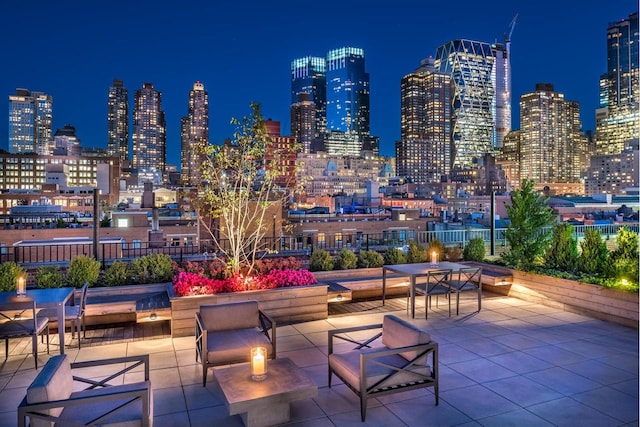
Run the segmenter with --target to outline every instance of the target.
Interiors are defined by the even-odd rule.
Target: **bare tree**
[[[274,144],[268,133],[258,103],[251,103],[252,115],[241,120],[231,119],[237,128],[232,141],[223,145],[202,144],[196,148],[202,154],[200,167],[202,182],[198,189],[197,208],[200,217],[209,217],[210,221],[203,221],[202,224],[211,236],[218,252],[225,257],[229,268],[233,274],[244,272],[251,274],[256,261],[269,250],[264,241],[272,214],[281,210],[295,190],[295,183],[287,179],[295,180],[295,173],[290,174],[282,166],[293,155],[295,160],[296,146],[279,146]]]

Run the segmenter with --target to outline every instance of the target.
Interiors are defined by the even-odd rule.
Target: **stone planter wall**
[[[311,321],[328,318],[327,293],[327,287],[321,284],[301,287],[294,287],[221,294],[214,295],[179,297],[171,297],[172,337],[193,336],[195,332],[195,313],[201,305],[216,304],[231,302],[251,300],[258,300],[260,308],[277,322]]]
[[[639,327],[639,295],[635,293],[630,293],[619,290],[604,288],[597,285],[583,283],[571,280],[556,278],[544,275],[528,273],[512,269],[513,281],[509,286],[501,287],[501,290],[508,289],[506,293],[509,296],[562,309],[567,311],[585,315],[635,328]]]

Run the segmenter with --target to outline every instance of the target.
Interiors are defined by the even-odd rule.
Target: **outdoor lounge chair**
[[[202,362],[203,372],[203,386],[206,386],[207,373],[209,367],[250,361],[250,351],[252,347],[262,346],[267,349],[268,358],[276,359],[276,322],[258,308],[258,301],[244,301],[231,303],[200,306],[200,311],[196,312],[196,360]]]
[[[333,373],[360,397],[361,420],[365,422],[367,403],[369,398],[425,387],[434,387],[435,405],[439,404],[438,383],[438,344],[431,340],[429,333],[393,315],[385,315],[382,324],[355,327],[332,330],[328,332],[328,384],[330,388]],[[334,340],[340,340],[355,344],[355,349],[345,352],[334,352]],[[356,340],[351,336],[358,331],[383,329],[371,337],[363,340]]]
[[[18,407],[18,427],[29,427],[75,426],[127,427],[134,426],[148,427],[152,425],[153,409],[152,389],[149,379],[149,355],[143,355],[93,361],[70,363],[68,355],[58,355],[51,358],[27,389],[26,395]],[[124,374],[128,375],[140,365],[144,365],[144,380],[111,386],[109,382],[115,379],[121,379]],[[83,374],[92,378],[84,378],[74,375],[73,369],[82,369]],[[79,390],[77,383],[89,384],[86,389]],[[114,372],[109,372],[104,368],[108,365],[114,365]],[[92,373],[90,368],[97,368],[96,372],[99,379]]]

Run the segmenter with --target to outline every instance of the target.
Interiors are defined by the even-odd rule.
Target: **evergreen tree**
[[[559,270],[572,272],[577,268],[579,252],[578,251],[577,241],[574,237],[574,227],[570,224],[565,222],[557,224],[553,227],[552,232],[551,242],[545,252],[545,267]]]

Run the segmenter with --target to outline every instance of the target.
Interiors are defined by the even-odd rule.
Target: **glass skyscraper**
[[[193,88],[189,94],[189,98],[188,115],[182,119],[181,139],[181,179],[185,185],[198,185],[200,182],[199,163],[197,153],[195,149],[198,144],[208,144],[209,140],[209,112],[208,93],[204,88],[204,84],[198,81],[194,83]]]
[[[609,23],[607,31],[607,71],[600,77],[600,107],[596,113],[596,150],[598,154],[620,154],[630,143],[640,137],[640,101],[638,97],[639,75],[639,53],[638,46],[640,42],[638,12],[634,12],[628,17],[617,22]]]
[[[305,101],[314,103],[315,112],[314,119],[316,124],[306,124],[302,126],[308,128],[313,127],[315,131],[314,139],[320,137],[320,134],[326,130],[326,107],[327,97],[326,92],[327,88],[326,79],[326,60],[322,57],[317,57],[308,56],[291,61],[291,103],[292,107],[299,102],[299,94],[308,94],[308,100],[305,96]],[[291,135],[295,135],[294,122],[292,125]]]
[[[107,150],[110,156],[119,156],[122,162],[129,159],[129,112],[128,91],[124,86],[122,80],[114,79],[112,86],[109,88],[108,99],[108,135]]]
[[[133,168],[137,169],[140,185],[148,180],[156,184],[162,183],[166,162],[166,128],[165,115],[161,104],[162,94],[154,88],[152,83],[143,83],[143,88],[135,91],[135,103],[133,115]]]
[[[50,155],[52,147],[52,118],[53,100],[51,96],[41,92],[32,92],[26,89],[18,88],[15,95],[9,95],[9,109],[8,146],[10,153],[25,153],[32,152],[42,155]]]
[[[451,75],[453,89],[451,94],[452,112],[452,166],[457,169],[473,168],[486,153],[495,154],[497,148],[501,147],[505,136],[511,129],[510,91],[511,93],[509,46],[508,39],[505,44],[492,45],[483,42],[461,39],[455,39],[438,47],[434,64],[437,71]]]
[[[369,75],[365,70],[365,61],[363,48],[343,47],[328,52],[326,61],[327,67],[327,108],[327,130],[353,133],[363,136],[369,136],[370,126]]]

